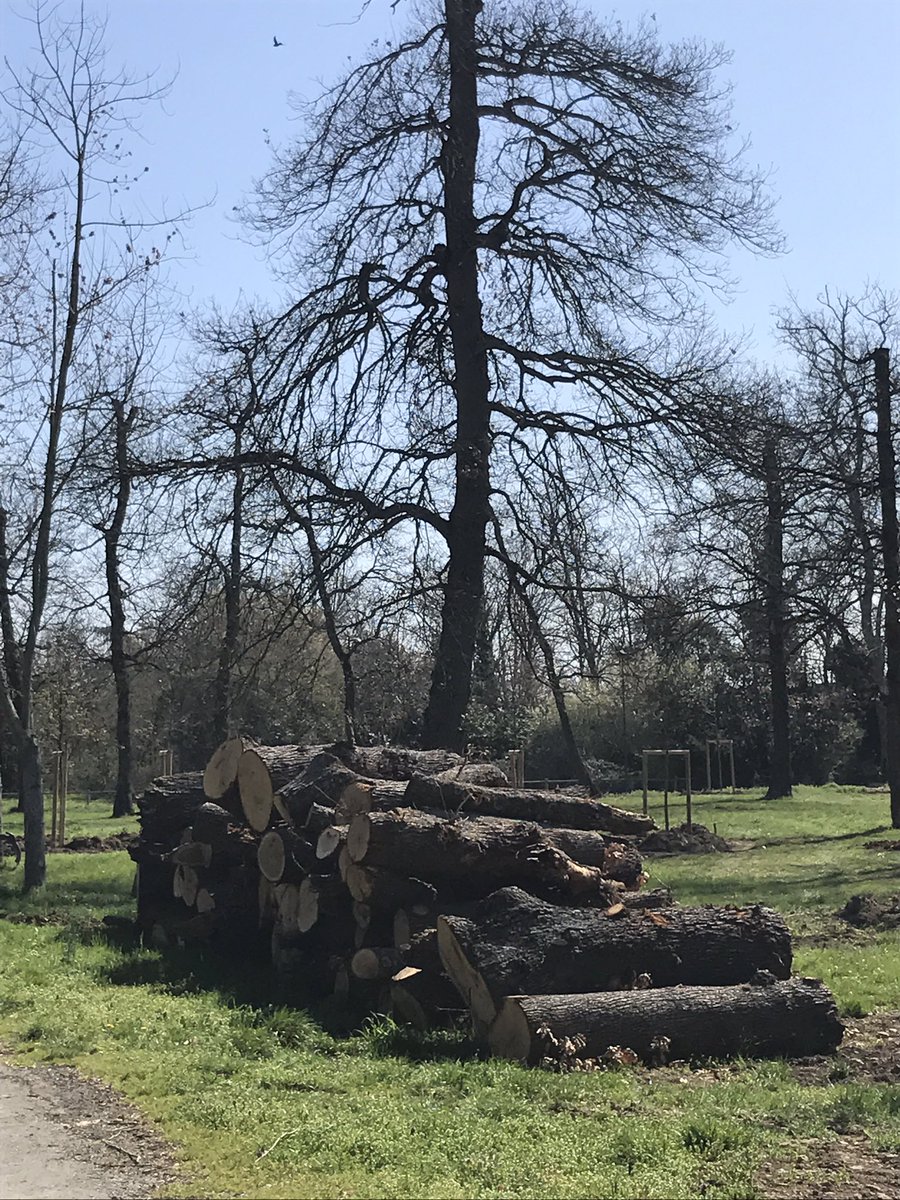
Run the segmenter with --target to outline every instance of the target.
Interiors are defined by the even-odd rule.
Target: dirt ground
[[[94,1081],[86,1080],[71,1068],[55,1066],[15,1067],[0,1060],[0,1200],[139,1200],[155,1193],[175,1173],[172,1156],[152,1128],[111,1089]]]

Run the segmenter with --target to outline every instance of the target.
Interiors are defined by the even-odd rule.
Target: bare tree
[[[251,218],[304,288],[277,330],[303,364],[285,391],[284,417],[259,451],[377,521],[396,516],[431,527],[448,548],[441,627],[422,737],[426,745],[459,746],[471,685],[472,662],[483,598],[493,465],[514,452],[530,458],[534,472],[553,469],[552,442],[591,443],[601,486],[655,425],[693,413],[717,357],[699,327],[693,281],[714,276],[715,256],[732,238],[762,250],[776,245],[759,177],[741,166],[728,144],[726,105],[714,78],[725,56],[694,43],[665,50],[648,27],[630,35],[566,5],[483,5],[480,0],[446,0],[427,6],[406,40],[353,70],[304,111],[308,133],[278,156]]]
[[[25,889],[41,886],[45,879],[43,801],[40,752],[35,733],[33,703],[35,661],[49,593],[57,504],[72,462],[63,467],[64,421],[78,387],[85,348],[103,335],[103,313],[129,280],[152,270],[162,255],[158,246],[138,247],[138,237],[148,226],[128,225],[116,196],[128,190],[139,174],[128,165],[123,140],[141,107],[160,94],[146,79],[135,79],[106,67],[102,26],[83,15],[67,23],[57,9],[38,4],[33,20],[38,46],[36,67],[19,70],[6,63],[8,83],[1,94],[7,120],[17,123],[25,152],[43,165],[41,197],[47,208],[20,261],[30,304],[2,312],[4,342],[8,345],[8,389],[16,395],[30,433],[7,445],[18,496],[4,495],[0,523],[5,538],[0,553],[0,591],[4,598],[4,653],[0,684],[0,710],[19,747],[22,805],[25,815]],[[33,503],[20,504],[30,479],[34,480]]]

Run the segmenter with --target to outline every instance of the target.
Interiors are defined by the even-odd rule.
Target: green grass
[[[196,954],[167,954],[111,942],[98,919],[103,912],[129,913],[132,865],[125,854],[52,856],[48,887],[23,901],[8,870],[0,879],[0,1033],[26,1061],[67,1061],[116,1085],[155,1120],[180,1149],[186,1171],[172,1195],[315,1197],[752,1197],[758,1166],[815,1139],[863,1129],[882,1148],[900,1147],[900,1088],[839,1080],[827,1086],[801,1085],[782,1061],[559,1075],[476,1058],[463,1035],[436,1035],[424,1043],[382,1021],[346,1039],[335,1039],[306,1012],[268,1004],[265,968],[245,962],[229,970]],[[800,939],[796,968],[826,978],[844,1009],[900,1008],[900,953],[897,935],[846,934],[832,913],[853,891],[900,891],[900,856],[861,848],[886,825],[887,797],[830,788],[802,790],[794,800],[767,805],[748,796],[698,798],[695,817],[729,837],[760,844],[733,854],[653,859],[651,884],[670,883],[684,902],[763,900],[785,910]]]
[[[69,795],[66,812],[66,840],[76,837],[91,836],[105,837],[125,831],[137,832],[139,826],[137,814],[122,818],[111,817],[112,801],[110,797],[97,797],[89,801],[82,795]],[[11,807],[10,799],[4,799],[2,829],[21,837],[23,831],[23,815]],[[50,796],[45,798],[47,837],[50,832]]]

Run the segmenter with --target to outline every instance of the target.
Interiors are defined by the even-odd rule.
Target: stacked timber
[[[666,891],[647,891],[638,843],[654,826],[648,818],[586,797],[512,787],[501,770],[441,751],[335,745],[266,747],[235,737],[216,749],[203,773],[154,781],[141,799],[142,835],[132,854],[138,862],[138,919],[143,932],[156,943],[211,944],[271,958],[284,999],[302,1004],[315,997],[334,997],[356,1018],[382,1011],[423,1030],[465,1015],[493,1054],[541,1062],[547,1038],[577,1039],[590,1057],[624,1044],[646,1058],[666,1043],[674,1054],[817,1052],[833,1046],[839,1024],[825,988],[791,978],[791,936],[779,915],[761,906],[681,908]]]

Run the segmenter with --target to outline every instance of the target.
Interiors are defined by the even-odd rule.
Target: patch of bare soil
[[[900,840],[882,839],[877,839],[864,843],[864,849],[894,851],[900,851]]]
[[[141,1200],[152,1195],[174,1177],[173,1155],[148,1123],[112,1089],[96,1081],[86,1079],[70,1068],[57,1066],[16,1067],[0,1062],[0,1200],[53,1200],[76,1197],[86,1200]]]
[[[755,1182],[758,1195],[766,1200],[893,1200],[900,1194],[900,1155],[876,1150],[864,1134],[846,1134],[831,1142],[811,1140],[799,1147],[791,1158],[766,1163]]]
[[[119,833],[105,837],[93,836],[81,836],[73,838],[54,852],[71,853],[96,853],[123,850],[127,850],[137,843],[139,837],[124,830]]]
[[[876,1149],[862,1130],[837,1130],[838,1138],[828,1141],[812,1139],[798,1147],[791,1157],[766,1164],[756,1182],[760,1196],[772,1200],[852,1200],[859,1197],[886,1200],[900,1195],[900,1155]],[[836,1054],[799,1060],[791,1064],[792,1073],[803,1085],[818,1086],[847,1082],[900,1084],[900,1013],[881,1013],[862,1018],[845,1018],[845,1037]]]
[[[686,824],[667,830],[656,830],[647,835],[640,844],[641,853],[669,854],[729,852],[732,848],[728,841],[702,825],[694,823],[690,829]]]
[[[852,896],[841,911],[837,914],[840,918],[857,928],[864,929],[894,929],[900,926],[900,895],[875,897],[871,895],[862,894]]]

